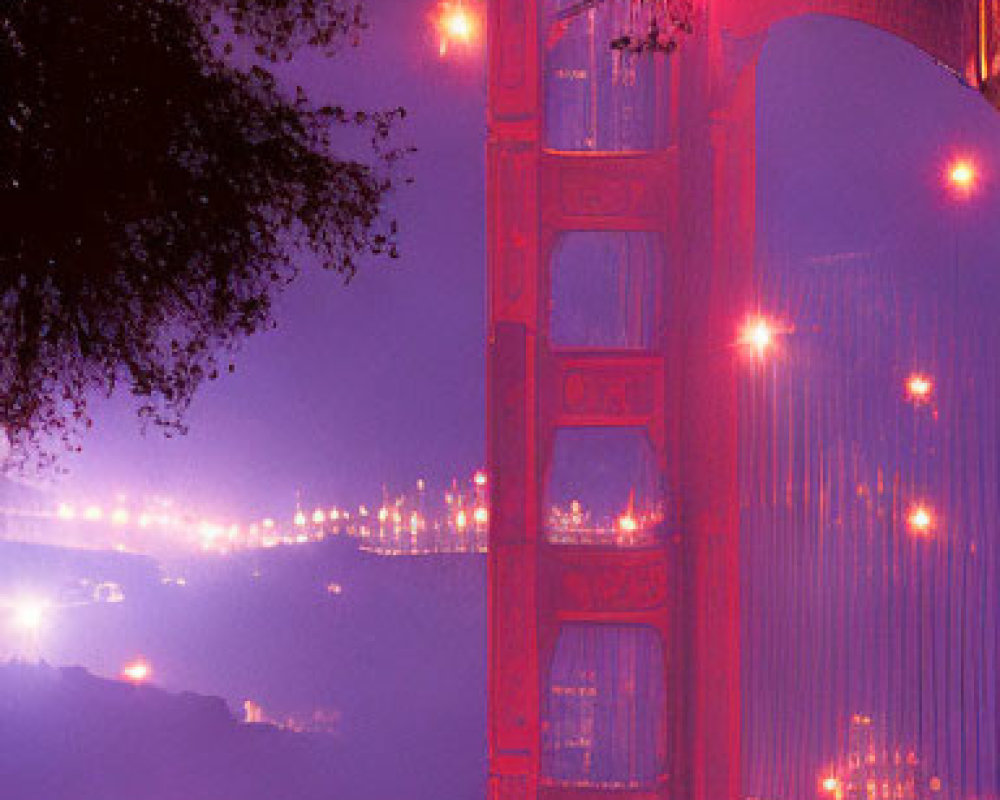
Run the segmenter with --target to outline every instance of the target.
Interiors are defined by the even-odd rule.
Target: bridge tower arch
[[[733,800],[740,796],[740,684],[736,389],[739,325],[750,311],[754,251],[756,61],[769,25],[792,15],[820,13],[851,17],[908,39],[993,100],[998,67],[1000,0],[703,0],[695,4],[691,32],[672,55],[618,53],[609,46],[628,14],[629,0],[489,0],[488,209],[488,461],[491,480],[488,731],[490,800],[595,800],[599,798]]]

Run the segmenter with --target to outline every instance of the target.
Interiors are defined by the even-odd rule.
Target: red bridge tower
[[[836,14],[878,26],[912,42],[994,100],[1000,0],[571,0],[489,0],[489,405],[488,460],[492,478],[489,598],[489,743],[491,800],[570,800],[679,798],[733,800],[740,796],[740,674],[736,392],[740,325],[752,308],[755,217],[755,65],[767,28],[778,19],[809,13]]]

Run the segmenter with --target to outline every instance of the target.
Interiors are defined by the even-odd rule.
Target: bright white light
[[[122,678],[136,684],[140,684],[149,680],[152,674],[152,669],[149,663],[143,659],[137,659],[127,663],[122,667],[121,674]]]
[[[918,373],[914,373],[907,380],[906,387],[907,397],[913,402],[919,404],[927,401],[932,394],[934,385],[932,380],[928,376]]]
[[[61,520],[73,520],[76,516],[76,512],[73,506],[65,503],[60,503],[57,508],[56,516]]]
[[[301,527],[306,524],[306,518],[304,513],[300,510],[301,511],[297,511],[294,517],[294,525]]]
[[[838,779],[833,776],[828,776],[823,779],[821,784],[824,792],[831,793],[835,793],[839,788],[840,784]]]
[[[910,528],[913,533],[923,535],[929,533],[934,524],[934,520],[933,515],[929,508],[921,504],[912,507],[907,518],[907,522]]]
[[[635,533],[638,529],[638,523],[634,516],[630,514],[626,514],[619,517],[618,522],[618,526],[621,531],[627,533]]]
[[[486,485],[487,481],[487,476],[485,472],[481,471],[475,473],[474,480],[475,485],[481,487]]]
[[[474,520],[477,525],[485,525],[488,521],[488,509],[479,505],[474,511]]]
[[[977,170],[975,165],[969,158],[958,158],[950,163],[947,170],[947,179],[952,189],[957,193],[968,196],[974,190],[977,179]]]
[[[129,519],[129,515],[127,510],[123,508],[117,508],[112,511],[111,519],[112,525],[121,527],[128,524]]]
[[[774,348],[777,329],[773,322],[761,317],[752,317],[745,322],[740,333],[739,343],[759,359],[763,358]]]
[[[36,598],[20,598],[13,603],[13,623],[20,629],[33,632],[39,630],[44,621],[49,605],[46,601]]]
[[[439,38],[439,55],[443,57],[447,55],[450,46],[455,44],[467,47],[474,43],[477,38],[478,30],[478,21],[472,8],[466,3],[456,0],[456,2],[443,2],[438,5],[436,14],[435,23]]]

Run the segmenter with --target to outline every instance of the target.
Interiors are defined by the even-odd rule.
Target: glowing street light
[[[821,787],[824,792],[830,794],[836,794],[840,786],[840,781],[834,776],[826,776],[821,782]]]
[[[908,378],[906,384],[906,394],[908,399],[916,404],[921,404],[929,401],[933,392],[934,385],[932,379],[927,375],[920,373],[913,373]]]
[[[145,660],[140,658],[126,663],[121,670],[121,678],[137,685],[147,682],[152,677],[152,669],[150,664]]]
[[[775,344],[775,338],[778,331],[772,322],[762,317],[752,317],[745,322],[741,331],[739,339],[740,345],[753,354],[759,359],[763,359],[768,352],[772,350]]]
[[[76,512],[73,506],[66,503],[60,503],[57,508],[56,515],[58,519],[68,521],[72,520],[76,518]]]
[[[618,518],[617,522],[619,530],[624,533],[633,533],[637,532],[639,526],[635,517],[631,513],[626,513]]]
[[[439,55],[445,58],[451,45],[460,45],[468,48],[476,40],[478,33],[478,21],[474,12],[469,5],[460,0],[453,2],[443,2],[438,5],[435,23],[439,39]]]
[[[932,530],[934,523],[933,515],[930,509],[926,505],[918,504],[912,507],[907,516],[907,523],[910,530],[917,535],[926,535]]]
[[[947,168],[947,181],[952,190],[957,194],[967,196],[974,190],[978,176],[975,164],[969,158],[957,158],[950,163]]]

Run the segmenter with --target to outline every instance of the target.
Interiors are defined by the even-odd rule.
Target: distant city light
[[[49,605],[46,601],[36,598],[18,598],[13,605],[13,621],[16,627],[28,631],[37,631],[43,623]]]
[[[638,529],[638,523],[634,516],[630,514],[624,514],[618,518],[618,527],[622,532],[629,533],[635,533]]]
[[[922,504],[917,504],[912,507],[909,512],[907,518],[907,523],[912,533],[920,535],[924,535],[928,533],[932,530],[934,523],[933,515],[930,509],[926,506]]]
[[[840,786],[839,780],[834,776],[827,776],[822,780],[821,785],[824,792],[831,793],[836,793]]]
[[[475,472],[474,481],[475,485],[481,487],[487,485],[487,477],[486,473],[482,471]]]
[[[479,24],[476,13],[468,3],[461,0],[456,0],[452,2],[442,2],[437,7],[435,23],[439,40],[439,56],[445,57],[451,47],[457,45],[465,47],[471,46],[477,40]]]
[[[934,385],[932,379],[926,375],[919,373],[913,373],[908,378],[906,384],[906,390],[907,398],[913,402],[919,404],[929,400],[933,392]]]
[[[975,165],[969,158],[958,158],[951,162],[947,169],[947,179],[952,189],[959,194],[968,195],[974,190],[977,179],[977,170]]]
[[[313,512],[312,519],[313,524],[321,524],[325,522],[326,518],[325,512],[321,509],[317,509]]]
[[[294,525],[300,527],[304,526],[306,523],[306,518],[304,513],[300,510],[295,513],[294,518]]]
[[[152,674],[152,669],[149,663],[143,659],[137,659],[127,663],[122,667],[121,674],[122,678],[135,684],[140,684],[144,683],[150,679]]]
[[[99,521],[103,516],[103,509],[99,506],[93,505],[86,508],[83,515],[86,520],[91,521]]]
[[[474,511],[474,522],[478,525],[484,525],[488,523],[489,514],[487,508],[482,506],[477,506]]]
[[[128,524],[129,519],[129,515],[127,510],[123,508],[116,508],[112,511],[111,518],[111,523],[115,526],[124,526]]]
[[[60,503],[57,508],[56,517],[62,520],[73,520],[76,516],[76,512],[73,506],[65,503]]]

